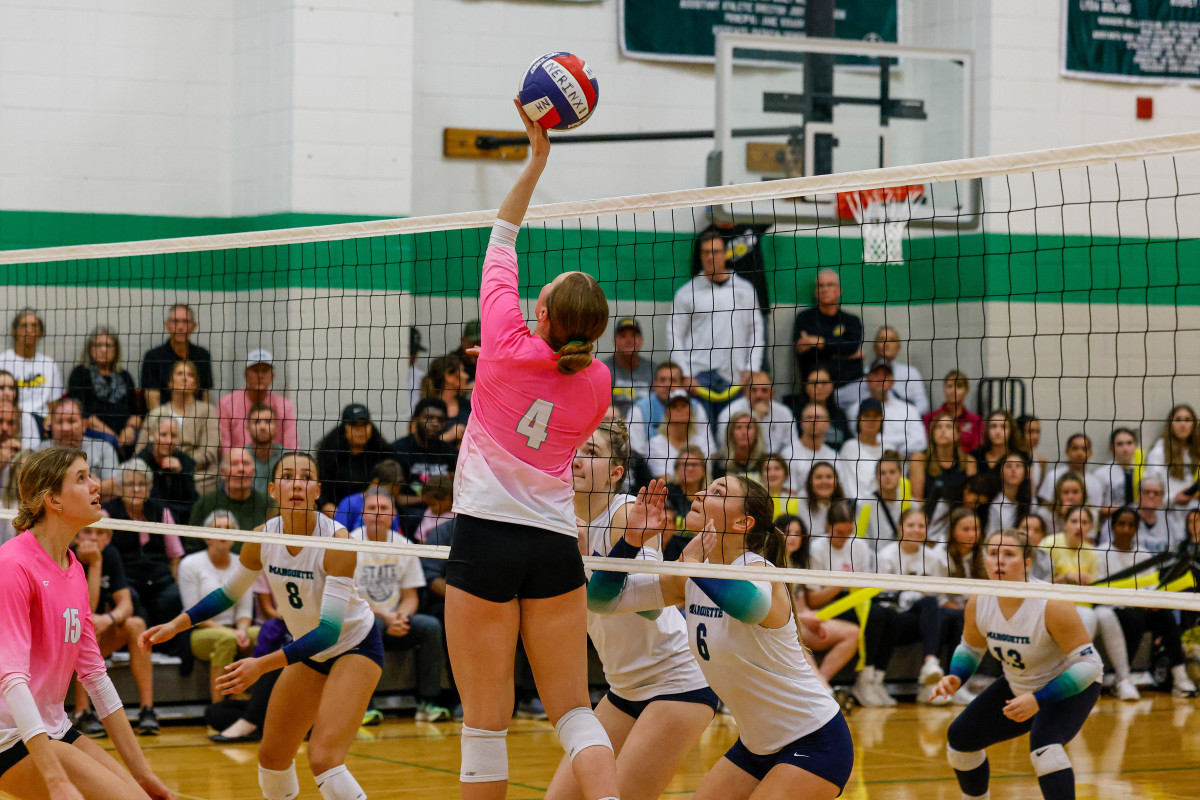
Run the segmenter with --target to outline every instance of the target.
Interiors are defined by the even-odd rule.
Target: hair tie
[[[581,341],[573,341],[569,342],[557,351],[554,352],[553,357],[556,361],[560,359],[563,355],[562,350],[571,345],[576,344],[582,345],[586,345],[588,343]]]

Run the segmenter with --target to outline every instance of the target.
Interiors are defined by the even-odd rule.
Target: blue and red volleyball
[[[521,105],[532,120],[537,121],[546,129],[569,130],[579,126],[588,119],[595,109],[598,98],[598,82],[584,60],[575,54],[564,52],[544,54],[533,61],[524,73],[518,96]]]

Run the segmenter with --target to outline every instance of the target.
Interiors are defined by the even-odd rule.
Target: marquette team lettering
[[[268,565],[268,569],[271,574],[279,575],[285,577],[302,579],[307,580],[314,580],[314,573],[311,571],[297,570],[284,568],[273,565]]]
[[[720,618],[724,617],[724,612],[719,608],[689,604],[688,613],[699,617]]]
[[[994,632],[989,631],[986,635],[988,639],[1019,644],[1031,644],[1031,639],[1027,637]]]

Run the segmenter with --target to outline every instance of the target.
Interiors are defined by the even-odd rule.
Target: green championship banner
[[[785,36],[803,36],[806,25],[807,0],[775,0],[767,2],[756,0],[618,0],[622,53],[630,57],[663,60],[710,62],[714,60],[716,33],[723,32]],[[838,0],[835,15],[836,39],[898,42],[900,0]]]
[[[1195,0],[1063,0],[1063,76],[1126,82],[1200,82],[1200,3]]]

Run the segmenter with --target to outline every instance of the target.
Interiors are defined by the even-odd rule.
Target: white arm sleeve
[[[620,594],[613,604],[605,613],[621,613],[660,610],[667,606],[662,592],[660,576],[656,574],[641,573],[639,574],[630,574]]]
[[[102,720],[106,718],[111,714],[123,710],[124,706],[112,681],[106,672],[101,672],[80,680],[91,700],[98,717]]]
[[[516,241],[520,227],[504,220],[496,219],[494,223],[489,241],[489,246],[500,246],[515,247]]]
[[[9,684],[4,694],[4,699],[14,719],[23,742],[27,742],[38,734],[47,733],[44,722],[28,684],[23,679]]]

